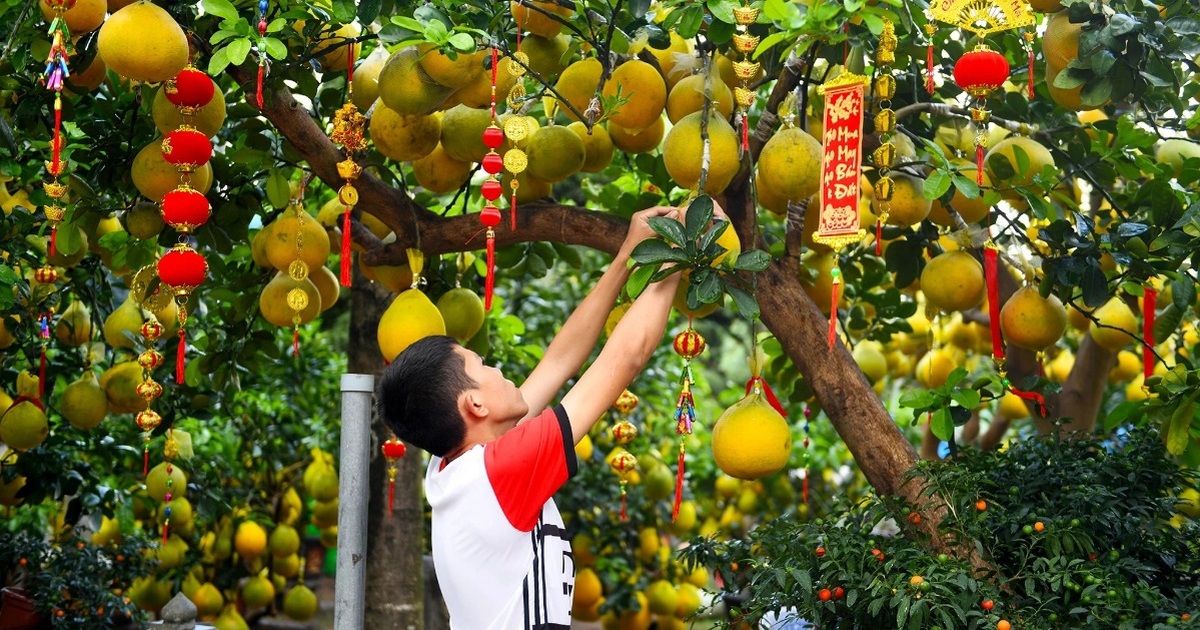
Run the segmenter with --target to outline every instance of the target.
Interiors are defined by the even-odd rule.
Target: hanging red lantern
[[[999,88],[1009,76],[1010,68],[1008,61],[1002,54],[983,45],[975,49],[964,54],[955,64],[953,74],[955,82],[965,91],[972,96],[978,98],[985,98],[993,91]]]
[[[179,244],[168,251],[160,258],[157,264],[157,269],[160,280],[170,287],[177,296],[186,296],[205,281],[208,269],[204,256],[185,244]]]
[[[384,442],[382,446],[382,452],[388,464],[387,474],[389,483],[388,506],[388,515],[391,516],[393,511],[395,484],[395,481],[398,470],[397,466],[398,460],[404,456],[406,452],[406,445],[397,438],[393,436]]]
[[[161,211],[164,222],[178,232],[187,233],[206,223],[211,214],[211,207],[205,195],[197,190],[184,184],[165,194],[161,203]]]
[[[164,137],[161,145],[163,158],[182,172],[190,172],[207,163],[212,157],[213,148],[209,138],[195,128],[184,125],[174,131],[170,132]]]
[[[215,85],[211,78],[204,72],[190,65],[182,70],[175,78],[167,82],[164,87],[164,93],[167,100],[178,107],[186,114],[192,114],[209,103],[215,95]]]

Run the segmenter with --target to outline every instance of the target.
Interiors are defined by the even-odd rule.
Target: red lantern
[[[193,114],[212,100],[215,92],[214,82],[207,74],[189,65],[183,69],[175,78],[167,82],[164,87],[164,93],[167,100],[178,107],[186,114]]]
[[[165,223],[177,231],[187,233],[207,222],[211,213],[211,207],[207,199],[203,194],[187,185],[182,185],[164,195],[161,205],[161,212]]]
[[[161,145],[163,158],[182,172],[190,172],[205,164],[211,159],[213,149],[209,138],[195,128],[185,125],[165,135]]]
[[[966,53],[956,62],[953,73],[955,82],[970,95],[977,98],[985,98],[994,90],[998,89],[1009,76],[1010,66],[1004,55],[985,46],[981,46]]]
[[[499,181],[494,178],[489,178],[482,183],[481,188],[481,193],[484,198],[489,201],[496,201],[503,193],[503,189]]]
[[[387,461],[388,465],[387,474],[389,483],[388,504],[388,515],[391,516],[393,509],[394,500],[395,480],[398,471],[396,462],[406,454],[406,445],[397,438],[393,436],[384,442],[382,446],[382,451]]]
[[[388,460],[392,460],[402,458],[406,452],[406,445],[398,439],[393,437],[385,441],[382,448],[383,454]]]
[[[208,268],[203,256],[190,247],[180,243],[164,254],[157,263],[157,269],[160,280],[169,287],[178,296],[186,296],[205,281]]]
[[[503,168],[503,158],[498,154],[494,152],[489,152],[483,159],[481,163],[484,171],[491,175],[497,175]]]
[[[705,338],[693,329],[689,328],[677,334],[674,339],[673,344],[673,348],[675,352],[686,360],[694,358],[703,352],[706,346]]]

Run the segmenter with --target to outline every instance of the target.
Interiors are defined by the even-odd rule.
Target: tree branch
[[[971,113],[965,108],[947,103],[931,102],[919,102],[901,108],[895,112],[898,121],[908,116],[923,113],[930,113],[943,116],[953,116],[971,119]],[[1037,129],[1026,123],[993,117],[989,117],[989,121],[1013,132],[1025,135],[1033,135]]]

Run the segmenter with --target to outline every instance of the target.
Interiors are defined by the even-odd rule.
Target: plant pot
[[[7,587],[0,590],[0,630],[33,630],[47,626],[47,617],[37,611],[34,599],[25,591],[21,589]]]

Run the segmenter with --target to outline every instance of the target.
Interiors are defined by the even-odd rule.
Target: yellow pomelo
[[[660,579],[650,584],[646,591],[647,598],[650,611],[656,614],[663,615],[673,615],[678,605],[678,595],[674,585],[669,581],[665,579]]]
[[[990,180],[985,170],[983,177],[983,185],[979,195],[974,198],[968,198],[960,191],[956,189],[949,204],[952,209],[959,214],[965,223],[970,224],[976,223],[984,219],[987,215],[989,208],[983,198],[985,192],[990,186]],[[950,214],[940,200],[935,199],[931,203],[930,211],[928,215],[929,220],[941,226],[954,227],[955,223],[951,219]],[[973,165],[963,165],[958,174],[975,182],[977,177],[977,168]]]
[[[786,464],[791,451],[792,435],[786,419],[770,406],[758,392],[752,392],[724,412],[714,425],[712,432],[712,447],[715,460],[721,470],[733,477],[743,479],[755,479],[780,471]]]
[[[1011,420],[1016,420],[1025,418],[1030,415],[1029,409],[1022,398],[1011,392],[1007,392],[1001,397],[997,411],[1005,417]]]
[[[444,53],[432,44],[418,44],[419,64],[429,77],[439,84],[449,88],[460,88],[470,83],[479,77],[484,71],[483,61],[487,55],[485,51],[456,52],[453,60],[449,54]]]
[[[920,283],[928,304],[944,311],[961,311],[976,307],[982,302],[986,289],[982,265],[970,254],[960,251],[950,251],[936,256],[927,263],[920,276]]]
[[[26,482],[25,476],[16,476],[7,481],[4,472],[5,465],[10,466],[16,463],[17,457],[14,453],[0,461],[0,506],[13,507],[23,502],[23,498],[18,498],[17,493],[22,489]],[[7,408],[11,404],[11,401],[3,407]]]
[[[176,534],[172,533],[168,538],[167,542],[157,549],[157,557],[158,561],[157,568],[161,571],[168,571],[180,567],[184,559],[184,555],[187,551],[189,547],[188,543]]]
[[[572,10],[553,2],[542,1],[522,2],[511,1],[510,10],[518,29],[543,37],[550,38],[557,36],[561,31],[563,25],[561,21],[551,16],[557,16],[561,18],[568,18],[573,14]]]
[[[589,567],[583,567],[576,573],[575,586],[573,594],[573,607],[589,608],[603,596],[603,586],[595,571]]]
[[[299,574],[300,562],[299,554],[293,554],[282,558],[275,556],[272,557],[271,565],[272,571],[276,574],[286,578],[294,578]]]
[[[317,42],[313,47],[313,56],[319,60],[323,72],[328,73],[344,72],[348,68],[347,64],[358,58],[359,44],[351,41],[362,33],[358,25],[352,23],[340,25],[337,29],[325,28],[317,37]]]
[[[31,401],[26,400],[9,407],[0,416],[0,442],[4,442],[9,448],[18,451],[22,451],[37,447],[48,437],[49,428],[45,412]]]
[[[52,255],[48,253],[49,245],[49,236],[39,238],[43,246],[38,248],[47,252],[46,260],[51,266],[62,267],[74,267],[89,253],[89,239],[83,229],[76,225],[67,224],[59,226],[58,238],[63,238],[64,230],[72,230],[81,244],[78,249],[67,255],[60,247],[56,248],[56,252]]]
[[[735,264],[742,250],[741,244],[739,238],[733,225],[729,224],[715,242],[726,250],[715,259],[711,265],[715,267],[724,266],[731,267]]]
[[[584,166],[579,169],[583,172],[601,172],[611,163],[614,153],[614,145],[605,126],[597,125],[593,126],[589,135],[586,125],[580,121],[576,121],[569,124],[567,128],[572,130],[584,142],[585,154]]]
[[[909,227],[919,223],[929,216],[932,206],[932,202],[924,197],[923,187],[924,180],[910,175],[896,174],[892,176],[893,184],[893,194],[886,223],[903,227]],[[872,210],[877,215],[882,215],[881,200],[873,199],[872,204]]]
[[[654,150],[662,143],[665,132],[665,120],[661,118],[650,126],[638,132],[629,131],[617,125],[608,124],[607,129],[611,141],[614,147],[626,153],[633,154],[646,153]]]
[[[475,335],[483,325],[485,314],[483,301],[474,291],[461,287],[457,287],[446,292],[438,300],[437,307],[443,318],[447,335],[455,338],[464,343]]]
[[[661,49],[648,46],[646,50],[654,57],[665,79],[669,91],[673,91],[674,87],[687,76],[687,68],[681,67],[688,64],[680,64],[681,59],[690,61],[692,49],[691,41],[684,38],[672,30],[669,34],[670,42],[667,48]],[[726,89],[730,89],[727,84]]]
[[[605,336],[611,336],[616,327],[619,322],[628,311],[633,302],[623,302],[614,306],[607,318],[604,327]]]
[[[1033,185],[1035,175],[1048,165],[1053,167],[1055,163],[1050,151],[1034,140],[1023,136],[1010,136],[992,147],[985,156],[985,170],[994,187],[1007,199],[1023,203],[1023,199],[1013,189],[1019,187],[1028,187]],[[1017,155],[1018,150],[1024,153],[1023,158]],[[1043,194],[1047,191],[1041,190]]]
[[[190,538],[194,530],[194,510],[192,504],[187,498],[181,496],[172,498],[170,502],[164,503],[159,512],[159,520],[167,518],[166,509],[170,508],[170,532],[176,533],[185,538]]]
[[[469,107],[460,104],[448,109],[442,114],[440,126],[440,140],[443,148],[447,155],[457,161],[469,163],[480,162],[489,151],[482,138],[484,130],[492,123],[490,109]]]
[[[66,387],[59,402],[61,412],[71,425],[81,429],[88,430],[96,427],[103,421],[108,411],[108,403],[106,394],[99,384],[94,372],[87,370],[80,379],[73,382]]]
[[[454,92],[447,100],[446,104],[461,104],[468,107],[477,108],[489,107],[491,100],[491,73],[484,71],[475,80]],[[501,62],[499,66],[496,79],[496,92],[498,105],[503,100],[500,95],[507,95],[519,80],[518,76],[513,74],[509,69],[510,64]]]
[[[618,65],[612,72],[603,89],[603,97],[612,99],[619,93],[628,100],[610,113],[609,120],[622,127],[632,130],[641,130],[648,126],[661,116],[666,105],[667,99],[666,84],[661,74],[649,63],[635,58]]]
[[[799,201],[813,195],[818,191],[821,159],[821,143],[797,127],[788,127],[778,130],[764,145],[758,161],[757,186],[762,190],[769,190],[772,198],[782,200],[785,206],[787,201]]]
[[[157,580],[151,576],[135,578],[129,589],[129,596],[133,603],[143,610],[156,613],[168,602],[172,595],[173,586],[171,580]]]
[[[195,115],[185,118],[178,108],[168,100],[162,88],[157,91],[153,100],[152,114],[156,127],[162,135],[176,130],[185,122],[211,137],[216,135],[224,123],[226,116],[226,101],[222,90],[218,88],[214,92],[212,100],[200,109]],[[358,88],[358,79],[356,75],[355,87]]]
[[[1097,105],[1084,105],[1082,98],[1082,84],[1073,88],[1058,88],[1054,83],[1060,71],[1048,65],[1045,76],[1046,86],[1052,100],[1065,109],[1078,112],[1096,110],[1112,101],[1107,99]],[[1090,131],[1088,135],[1094,135],[1095,131]]]
[[[133,161],[131,172],[134,184],[142,195],[156,202],[160,202],[165,194],[179,186],[180,178],[178,170],[162,157],[161,145],[162,139],[160,138],[149,143],[138,152]],[[191,186],[202,193],[207,193],[212,183],[212,163],[207,163],[196,169],[192,176]]]
[[[708,572],[701,567],[697,567],[696,571],[688,576],[689,581],[686,581],[678,585],[678,597],[675,615],[680,618],[687,618],[693,615],[700,607],[702,603],[700,589],[701,588],[691,581],[691,576],[698,572],[702,572],[704,581],[702,584],[707,584]]]
[[[531,135],[527,142],[528,165],[527,170],[531,177],[550,183],[560,181],[576,173],[584,166],[586,158],[586,150],[583,140],[572,130],[564,126],[554,125],[540,128]]]
[[[531,177],[526,170],[515,177],[518,184],[517,195],[518,205],[529,203],[550,196],[552,192],[552,185],[547,182]],[[501,183],[505,191],[511,191],[511,184],[513,177],[509,172],[503,171],[501,177]]]
[[[730,57],[724,54],[717,54],[715,57],[716,67],[723,82],[732,90],[739,86],[743,83],[742,79],[738,77],[734,68],[733,61]],[[763,78],[765,71],[760,67],[754,76],[749,79],[749,83],[753,84]]]
[[[1110,372],[1108,382],[1112,384],[1127,383],[1143,372],[1141,362],[1141,358],[1133,352],[1128,350],[1122,350],[1118,352],[1117,363]]]
[[[1059,384],[1064,383],[1073,368],[1075,359],[1073,353],[1069,350],[1064,349],[1055,356],[1045,367],[1045,372],[1048,379]]]
[[[170,492],[172,499],[185,497],[187,492],[187,477],[185,473],[178,465],[164,461],[151,468],[145,478],[146,494],[155,501],[161,502],[165,500],[166,495]]]
[[[107,67],[130,80],[142,82],[161,82],[175,77],[187,64],[189,57],[189,45],[184,31],[165,10],[146,0],[141,0],[125,7],[111,15],[101,26],[97,40],[97,50]]]
[[[442,105],[453,90],[439,84],[431,79],[419,65],[419,54],[415,46],[410,46],[393,53],[386,62],[379,75],[378,82],[379,97],[384,105],[398,114],[405,115],[424,115],[432,113]]]
[[[957,362],[951,349],[943,347],[929,352],[922,356],[915,366],[914,375],[921,386],[927,388],[934,388],[944,385],[950,372],[957,366]]]
[[[1092,323],[1085,312],[1074,306],[1070,306],[1067,310],[1068,323],[1077,330],[1086,332],[1090,327]]]
[[[1035,11],[1042,13],[1051,13],[1060,11],[1064,8],[1060,0],[1029,0],[1030,7]]]
[[[231,603],[226,605],[220,615],[213,623],[214,627],[218,630],[249,630],[249,626],[238,611],[236,604]]]
[[[314,592],[302,583],[293,587],[284,595],[283,610],[286,616],[297,621],[306,621],[315,617],[318,607],[318,599]]]
[[[158,204],[144,200],[136,203],[133,208],[125,213],[124,218],[125,227],[129,234],[135,238],[146,240],[156,238],[165,226]]]
[[[572,63],[563,70],[555,84],[555,90],[571,106],[569,107],[560,100],[557,102],[559,111],[566,115],[570,120],[579,120],[579,116],[569,108],[573,108],[582,115],[586,111],[599,83],[602,70],[601,62],[593,57],[589,57]]]
[[[1176,178],[1182,173],[1183,161],[1191,159],[1200,159],[1200,144],[1186,139],[1174,138],[1165,140],[1158,145],[1155,152],[1155,158],[1158,163],[1172,166]]]
[[[389,107],[380,105],[376,107],[369,125],[369,134],[379,152],[391,159],[402,162],[417,160],[430,154],[438,144],[441,130],[441,124],[438,116],[432,114],[416,115],[402,115]]]
[[[93,326],[90,310],[77,298],[62,313],[55,326],[54,333],[59,342],[68,346],[78,347],[90,341],[93,335]]]
[[[1097,323],[1092,326],[1089,333],[1097,344],[1110,351],[1116,352],[1135,341],[1134,335],[1138,333],[1138,320],[1128,305],[1118,297],[1114,297],[1093,312]]]
[[[523,38],[521,50],[529,57],[528,66],[547,81],[554,81],[567,65],[563,59],[570,45],[570,40],[564,35],[547,38],[535,35]]]
[[[391,266],[387,265],[379,266],[373,266],[361,265],[364,275],[383,286],[393,293],[399,293],[412,287],[413,276],[410,269],[407,265]]]
[[[268,543],[268,536],[264,528],[256,522],[247,520],[240,523],[237,528],[234,539],[234,546],[239,555],[245,560],[249,560],[259,557],[266,551]]]
[[[266,321],[276,326],[290,329],[295,324],[294,317],[299,317],[299,325],[313,320],[321,312],[322,302],[320,293],[311,279],[307,278],[298,282],[285,272],[278,272],[262,291],[259,298],[260,311]],[[289,302],[289,294],[296,289],[301,290],[307,302],[302,310],[296,311]]]
[[[268,261],[279,271],[287,272],[293,260],[302,260],[310,271],[325,264],[329,256],[331,244],[326,229],[302,208],[297,211],[289,208],[273,222],[267,235],[265,250]]]
[[[1059,12],[1049,18],[1041,42],[1043,56],[1049,69],[1056,73],[1066,68],[1068,64],[1079,57],[1079,45],[1083,23],[1071,23],[1068,12]]]
[[[198,619],[212,619],[218,615],[225,606],[224,598],[220,590],[212,582],[206,582],[200,586],[194,594],[189,598],[196,607],[197,611]]]
[[[697,319],[706,317],[716,311],[723,305],[724,297],[708,304],[701,304],[697,309],[693,310],[688,307],[687,300],[687,293],[690,280],[690,270],[685,270],[674,295],[672,304],[676,311],[688,318],[693,319]]]
[[[103,335],[106,343],[113,348],[122,347],[132,349],[136,349],[142,340],[140,333],[141,327],[146,320],[146,311],[130,298],[128,298],[105,319],[102,328]]]
[[[433,303],[418,289],[409,289],[399,294],[381,317],[377,335],[381,352],[387,361],[392,361],[406,348],[417,340],[429,336],[446,334],[446,326],[441,314]]]
[[[700,73],[688,76],[678,81],[671,90],[668,99],[666,109],[669,120],[674,124],[689,114],[701,111],[704,105],[706,88],[711,90],[712,106],[724,118],[728,118],[733,112],[733,93],[723,82],[709,74]]]
[[[314,504],[312,515],[312,520],[313,524],[320,528],[324,529],[336,525],[338,518],[338,512],[340,504],[336,497],[332,500],[323,502],[319,501]]]
[[[852,353],[853,358],[863,372],[871,382],[881,381],[888,373],[887,361],[878,342],[864,341],[857,344]]]
[[[103,23],[107,9],[106,0],[77,0],[71,8],[65,11],[62,17],[70,33],[74,36],[79,36],[95,30]],[[40,0],[39,5],[42,15],[47,22],[51,22],[55,17],[55,12],[46,0]]]
[[[268,546],[272,555],[279,558],[290,556],[296,553],[300,548],[300,538],[296,529],[289,525],[285,524],[279,524],[275,528],[269,535]]]
[[[16,337],[9,328],[8,320],[10,316],[19,323],[21,317],[5,315],[0,317],[0,350],[8,349],[16,341]]]
[[[98,88],[107,76],[107,67],[100,55],[95,55],[90,63],[81,71],[72,70],[72,74],[65,83],[67,93],[82,93]]]
[[[691,531],[696,525],[698,520],[697,507],[694,501],[686,500],[681,501],[678,514],[674,521],[667,526],[671,532],[677,536],[685,538],[689,537]]]
[[[831,272],[834,266],[835,258],[833,252],[809,251],[802,256],[801,265],[803,269],[800,275],[800,280],[802,288],[809,297],[824,314],[829,315],[833,306],[832,301],[832,279]]]
[[[322,266],[316,269],[311,271],[308,278],[316,288],[320,297],[321,305],[320,312],[324,312],[334,305],[338,300],[340,296],[340,285],[338,276],[331,270],[328,267]]]
[[[668,173],[681,188],[690,189],[698,186],[701,175],[704,142],[701,136],[702,112],[697,112],[684,117],[668,132],[663,144],[663,161]],[[711,194],[719,194],[727,187],[740,168],[738,135],[728,121],[714,113],[708,118],[707,129],[710,146],[707,178],[703,191]]]
[[[137,386],[143,382],[143,368],[135,361],[125,361],[114,365],[107,369],[101,376],[99,382],[107,395],[109,411],[113,413],[134,413],[146,409],[148,405],[147,401],[138,394],[136,390]]]
[[[647,471],[643,483],[644,491],[647,497],[653,501],[663,500],[673,495],[675,483],[675,476],[667,466],[660,462],[656,462]]]
[[[362,113],[366,113],[379,96],[379,76],[388,58],[387,48],[378,45],[358,66],[354,73],[352,102]]]
[[[638,590],[635,594],[637,604],[637,608],[624,610],[619,613],[616,618],[614,627],[618,630],[647,630],[653,622],[654,618],[648,607],[648,601],[646,595]],[[605,628],[611,627],[601,618]]]
[[[952,118],[938,125],[934,133],[934,142],[950,157],[969,154],[973,157],[975,152],[974,141],[979,129],[972,121],[961,118]]]
[[[242,600],[247,610],[258,609],[266,606],[274,601],[276,589],[273,583],[263,575],[250,577],[242,586],[241,591]]]
[[[1047,298],[1042,298],[1037,288],[1032,286],[1024,286],[1016,291],[1000,310],[1000,323],[1005,339],[1015,346],[1036,352],[1043,351],[1052,346],[1064,335],[1067,325],[1066,311],[1057,296],[1051,295]]]
[[[1200,491],[1193,487],[1189,487],[1183,489],[1178,495],[1179,504],[1177,506],[1177,511],[1193,519],[1200,518]]]

